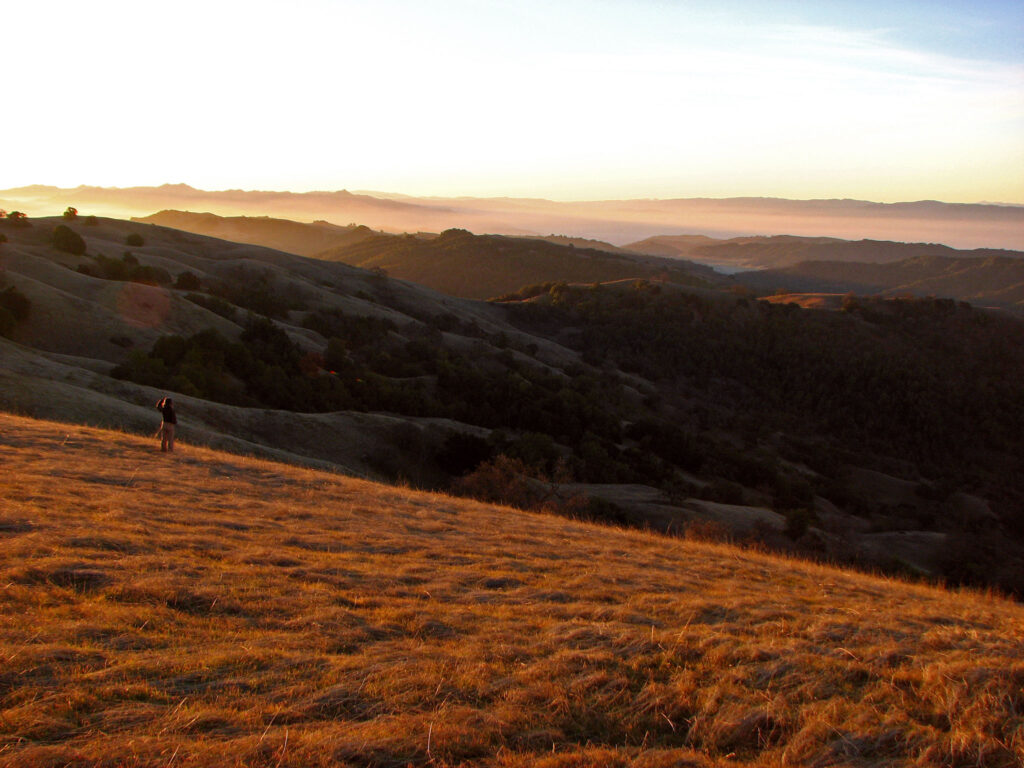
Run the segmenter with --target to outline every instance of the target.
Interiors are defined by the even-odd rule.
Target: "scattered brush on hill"
[[[0,766],[105,765],[391,766],[774,766],[778,765],[915,766],[973,765],[1009,768],[1024,761],[1023,610],[995,597],[925,588],[713,545],[593,526],[184,446],[173,456],[155,453],[152,442],[116,433],[0,415],[0,529],[4,599],[0,604]]]

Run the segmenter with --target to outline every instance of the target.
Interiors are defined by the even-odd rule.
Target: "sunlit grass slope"
[[[157,766],[486,765],[507,766],[1018,765],[1024,758],[1024,608],[994,597],[940,591],[713,545],[583,524],[184,446],[175,454],[159,454],[153,442],[128,435],[3,415],[0,429],[0,766]]]

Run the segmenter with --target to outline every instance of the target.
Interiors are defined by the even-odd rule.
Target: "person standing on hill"
[[[161,452],[173,452],[174,448],[174,444],[176,423],[176,416],[173,405],[173,401],[170,397],[165,397],[156,404],[156,408],[162,412],[162,422],[158,431],[161,438]]]

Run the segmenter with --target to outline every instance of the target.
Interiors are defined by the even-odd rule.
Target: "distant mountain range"
[[[937,242],[960,248],[1024,248],[1024,206],[923,201],[888,204],[854,200],[790,200],[767,198],[692,199],[559,202],[539,199],[414,197],[382,193],[355,193],[344,190],[297,193],[277,191],[204,191],[182,184],[155,187],[113,188],[82,186],[71,189],[37,185],[0,191],[0,208],[24,210],[31,216],[58,214],[69,204],[86,213],[124,217],[146,215],[165,209],[205,211],[224,216],[263,215],[308,221],[321,220],[344,226],[353,221],[394,232],[439,231],[459,227],[478,233],[543,236],[553,232],[568,236],[603,240],[619,246],[658,235],[700,234],[721,238],[782,233],[803,236]]]

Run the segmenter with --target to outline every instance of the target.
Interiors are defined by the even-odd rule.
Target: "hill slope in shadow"
[[[72,764],[190,765],[237,764],[287,766],[383,765],[494,766],[748,766],[843,764],[856,767],[972,764],[1010,768],[1024,759],[1022,712],[1024,613],[1020,605],[966,592],[946,592],[715,545],[590,525],[182,445],[176,454],[160,455],[151,442],[121,433],[0,414],[0,532],[4,599],[0,605],[0,766]]]

